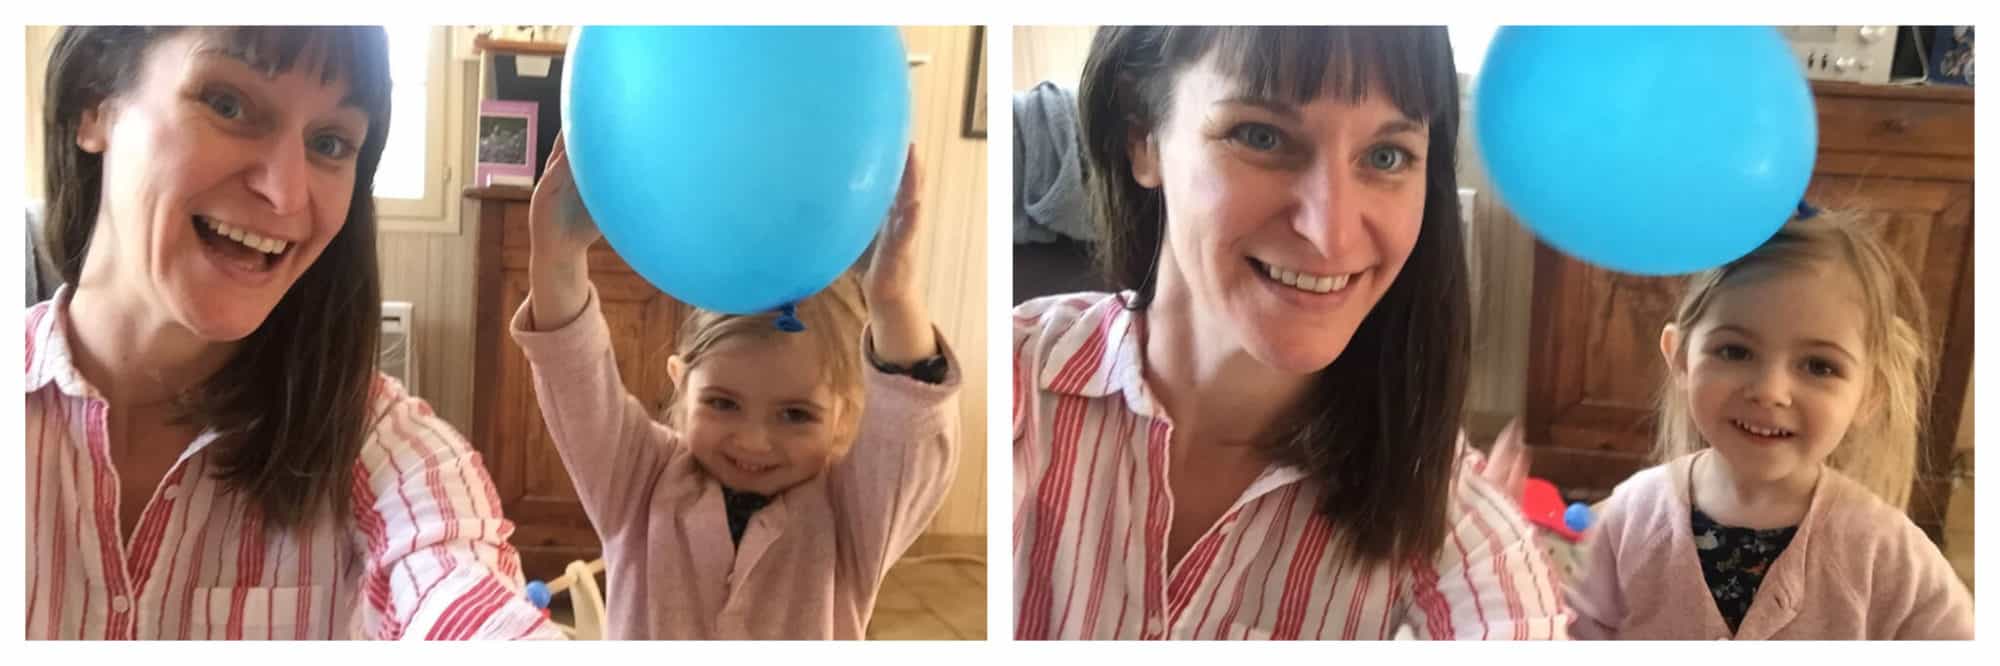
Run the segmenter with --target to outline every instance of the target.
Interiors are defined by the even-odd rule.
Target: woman
[[[46,248],[65,287],[27,311],[27,636],[46,639],[305,638],[503,638],[559,636],[522,595],[518,558],[505,541],[511,532],[476,453],[421,402],[375,370],[380,296],[371,190],[390,120],[386,35],[380,28],[201,28],[89,27],[65,29],[53,48],[46,86]]]
[[[1459,111],[1453,62],[1444,28],[1308,28],[1118,27],[1099,29],[1084,68],[1079,105],[1103,268],[1120,294],[1083,293],[1033,300],[1015,308],[1015,508],[1017,636],[1021,638],[1388,638],[1403,628],[1431,638],[1556,638],[1568,623],[1549,570],[1512,503],[1458,461],[1456,434],[1468,358],[1468,300],[1454,176]]]

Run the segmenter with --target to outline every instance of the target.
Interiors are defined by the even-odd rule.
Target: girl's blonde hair
[[[1860,288],[1864,316],[1862,336],[1869,369],[1863,413],[1858,414],[1829,459],[1830,465],[1899,509],[1906,509],[1916,472],[1918,447],[1934,375],[1934,354],[1924,297],[1911,271],[1850,213],[1829,211],[1788,221],[1770,240],[1740,259],[1692,277],[1671,323],[1679,332],[1675,354],[1685,359],[1690,333],[1721,291],[1756,278],[1745,275],[1760,269],[1799,271],[1825,267],[1850,274]],[[1662,462],[1706,446],[1695,427],[1685,393],[1670,382],[1661,397],[1655,456]]]
[[[677,331],[675,352],[690,370],[699,365],[710,350],[725,341],[745,336],[773,340],[783,336],[804,336],[818,345],[821,380],[834,389],[841,426],[850,429],[857,426],[864,401],[861,338],[867,318],[867,309],[858,275],[850,269],[826,288],[795,304],[796,317],[805,326],[802,332],[784,332],[777,327],[778,312],[770,312],[747,315],[727,314],[692,308]],[[666,422],[677,425],[682,390],[677,386],[672,388],[666,408]],[[852,437],[843,437],[835,449],[836,455],[844,454],[852,442]]]

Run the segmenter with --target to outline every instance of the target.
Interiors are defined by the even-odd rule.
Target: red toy
[[[1579,543],[1582,537],[1581,533],[1567,524],[1566,517],[1570,509],[1563,501],[1555,485],[1543,479],[1530,477],[1525,482],[1521,500],[1524,513],[1533,524],[1559,536],[1572,543]]]

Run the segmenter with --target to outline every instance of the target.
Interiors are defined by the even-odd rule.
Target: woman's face
[[[1338,357],[1366,315],[1391,285],[1413,249],[1423,219],[1429,127],[1401,113],[1378,87],[1355,104],[1324,95],[1304,105],[1249,96],[1239,78],[1215,69],[1212,55],[1179,74],[1161,124],[1133,143],[1134,176],[1142,186],[1163,188],[1167,218],[1166,247],[1160,263],[1160,299],[1185,295],[1205,334],[1197,338],[1227,353],[1242,351],[1267,366],[1289,374],[1317,373]]]
[[[259,55],[232,48],[229,41],[202,30],[187,30],[160,40],[149,49],[130,88],[85,113],[76,140],[81,148],[104,158],[100,215],[79,289],[101,289],[118,294],[120,303],[136,304],[207,341],[236,341],[252,333],[340,230],[347,216],[369,117],[348,95],[346,80],[322,81],[322,59],[310,48],[287,71],[271,75]]]

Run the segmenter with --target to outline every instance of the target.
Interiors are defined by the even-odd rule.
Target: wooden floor
[[[986,570],[985,566],[960,560],[928,561],[906,558],[907,562],[898,564],[886,577],[875,607],[875,612],[866,635],[869,640],[983,640],[987,638]]]

